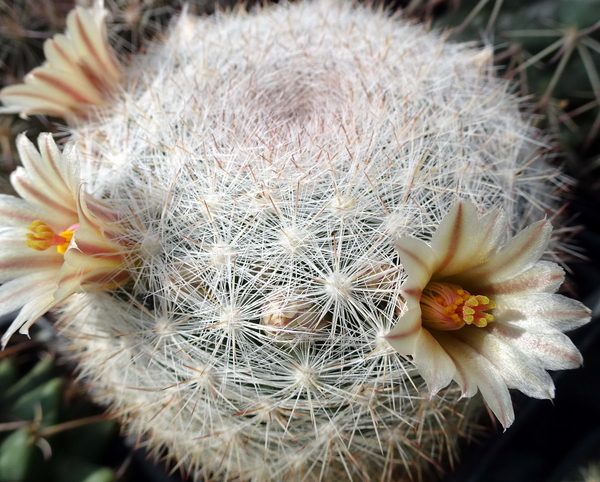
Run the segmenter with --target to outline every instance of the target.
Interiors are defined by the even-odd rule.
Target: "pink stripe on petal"
[[[69,175],[66,168],[68,163],[66,161],[62,156],[67,154],[61,153],[50,134],[41,134],[38,138],[38,145],[44,164],[44,174],[51,174],[51,175],[57,184],[60,183],[60,188],[64,195],[70,194],[73,197],[73,192],[69,186],[70,182]]]
[[[96,240],[85,241],[80,238],[75,241],[76,245],[76,250],[69,253],[72,256],[92,258],[98,260],[98,262],[115,264],[120,265],[123,261],[123,259],[118,248],[107,245],[106,242],[99,241],[93,242]]]
[[[100,207],[101,203],[93,198],[80,187],[78,189],[78,194],[76,199],[77,203],[77,208],[79,215],[81,225],[88,231],[92,233],[100,233],[105,224],[113,221],[116,219],[108,219],[105,215],[105,211]],[[103,216],[96,216],[96,213],[101,213]],[[92,236],[98,236],[97,234]]]
[[[117,81],[119,76],[119,70],[116,62],[108,45],[105,40],[103,22],[99,26],[95,21],[90,14],[83,9],[78,8],[70,14],[67,22],[75,40],[77,47],[82,50],[79,53],[80,58],[79,67],[84,75],[95,85],[99,92],[107,91],[111,84]],[[94,15],[100,15],[100,11],[96,10]]]
[[[65,262],[57,277],[58,291],[54,294],[58,297],[65,297],[74,292],[90,289],[112,289],[129,279],[129,275],[124,269],[124,259],[120,253],[121,247],[109,245],[109,241],[90,229],[82,227],[76,231],[71,244],[64,257]]]
[[[508,324],[498,323],[495,327],[495,332],[498,336],[515,345],[523,352],[536,358],[539,363],[547,370],[557,370],[578,368],[584,361],[581,354],[577,348],[567,336],[557,331],[553,333],[532,333]]]
[[[431,248],[422,241],[411,237],[402,237],[393,243],[400,256],[400,260],[405,271],[412,286],[424,288],[431,279],[434,269],[438,262],[437,257]]]
[[[549,333],[557,330],[561,332],[569,331],[581,326],[590,320],[591,311],[580,302],[561,295],[544,293],[528,293],[530,294],[497,296],[495,300],[498,306],[493,312],[498,322],[510,323],[529,331],[540,333]]]
[[[439,263],[436,267],[436,272],[441,272],[456,257],[459,243],[464,242],[463,238],[466,237],[465,216],[465,210],[473,210],[475,206],[458,201],[444,218],[438,227],[432,239],[432,247],[440,259]]]
[[[0,100],[2,100],[8,105],[0,110],[4,113],[20,112],[20,108],[26,108],[29,113],[38,113],[46,109],[51,110],[53,114],[58,113],[60,117],[63,113],[70,113],[70,107],[57,102],[51,95],[39,93],[37,88],[22,84],[14,86],[9,86],[3,89],[0,94]]]
[[[514,422],[514,412],[511,397],[506,383],[493,365],[468,345],[456,339],[452,334],[437,332],[435,337],[460,368],[467,380],[467,394],[474,394],[473,385],[480,390],[486,403],[505,429]]]
[[[130,277],[128,272],[122,270],[110,269],[97,269],[88,271],[84,269],[70,269],[63,266],[57,277],[57,288],[54,293],[55,299],[62,300],[75,293],[100,290],[109,290],[117,287],[128,281]]]
[[[118,220],[118,218],[113,209],[110,208],[101,201],[94,198],[87,193],[82,191],[79,204],[82,214],[88,222],[93,223],[97,226],[102,225],[97,221],[100,220],[103,226],[107,223],[112,223]]]
[[[0,260],[0,283],[6,282],[21,276],[42,271],[47,271],[57,273],[63,263],[62,256],[57,256],[15,257],[5,260]]]
[[[95,62],[97,66],[102,68],[106,68],[103,64],[102,58],[98,54],[97,50],[95,46],[88,35],[88,29],[84,25],[80,13],[84,12],[76,10],[74,17],[74,22],[76,26],[76,31],[85,46],[87,53],[91,55]]]
[[[5,226],[15,226],[26,227],[31,224],[34,220],[39,219],[41,214],[39,210],[34,209],[32,205],[26,201],[9,195],[0,194],[0,223]]]
[[[462,391],[462,397],[469,398],[475,395],[478,391],[477,379],[474,375],[470,366],[466,363],[465,358],[468,354],[465,350],[466,345],[459,342],[451,335],[437,331],[432,331],[431,333],[446,352],[456,366],[456,373],[454,379],[459,385]]]
[[[55,271],[38,271],[9,281],[0,286],[0,316],[9,313],[23,306],[24,303],[34,297],[38,293],[52,291],[55,285]]]
[[[488,284],[502,282],[520,274],[531,267],[540,259],[548,245],[552,229],[550,223],[546,221],[540,221],[533,224],[518,234],[499,250],[485,263],[468,271],[464,276],[472,280],[480,279],[482,284]]]
[[[522,352],[516,344],[512,343],[510,339],[495,335],[497,324],[491,323],[487,328],[465,327],[454,334],[455,338],[468,345],[489,361],[492,366],[494,366],[509,388],[516,388],[530,397],[542,399],[550,399],[554,397],[554,385],[552,379],[536,358]]]
[[[44,49],[49,61],[30,72],[25,78],[25,84],[7,87],[0,92],[0,96],[7,105],[3,112],[40,113],[49,113],[67,118],[71,122],[88,115],[91,105],[100,105],[104,103],[104,94],[119,82],[121,76],[119,65],[106,40],[104,20],[104,11],[97,5],[92,14],[79,6],[67,16],[67,27],[68,35],[57,35],[52,39],[45,42]]]
[[[51,225],[59,228],[63,226],[69,226],[77,222],[77,217],[76,212],[65,205],[67,203],[58,202],[53,198],[41,192],[37,187],[30,184],[28,179],[24,176],[22,171],[16,169],[11,176],[11,182],[14,188],[22,198],[37,206],[42,213],[46,213],[47,217],[52,218],[53,221]]]
[[[38,71],[32,74],[36,79],[60,91],[77,103],[88,104],[97,102],[97,96],[93,96],[94,92],[83,92],[82,90],[74,88],[74,87],[60,78],[60,74],[46,71]]]
[[[450,277],[464,272],[480,264],[489,258],[498,247],[499,243],[506,233],[507,225],[504,213],[497,208],[481,218],[478,218],[476,206],[469,202],[458,202],[443,220],[433,236],[431,244],[439,259],[443,259],[436,268],[435,275],[437,279]]]
[[[118,286],[130,278],[129,273],[125,271],[120,271],[118,272],[113,269],[101,269],[92,272],[82,277],[83,281],[82,283],[86,288],[94,286],[94,289],[112,289]]]
[[[81,54],[73,45],[73,39],[62,35],[58,35],[44,43],[44,50],[48,59],[51,57],[57,59],[57,65],[53,65],[57,73],[60,72],[61,75],[68,75],[79,88],[88,92],[96,90],[95,95],[96,99],[100,99],[95,85],[88,80],[81,69],[82,65]],[[111,51],[110,50],[107,44],[107,51]]]
[[[516,294],[522,294],[538,292],[554,293],[564,281],[564,271],[561,267],[554,263],[541,261],[523,273],[505,281],[487,285],[480,282],[478,283],[474,280],[469,283],[465,283],[465,288],[476,287],[477,293],[489,296],[497,295]]]
[[[418,304],[423,292],[423,289],[415,287],[413,287],[407,284],[407,286],[403,286],[401,290],[402,296],[403,294],[405,298],[409,298],[416,301]]]
[[[386,336],[386,339],[395,350],[405,355],[412,355],[415,349],[414,345],[419,334],[422,329],[421,315],[421,311],[418,306],[417,308],[410,309],[401,316],[393,327]]]
[[[25,172],[23,177],[28,179],[29,183],[36,186],[39,191],[57,200],[63,205],[74,211],[75,206],[72,193],[65,183],[63,178],[57,170],[55,162],[62,162],[61,154],[54,142],[50,134],[41,134],[38,138],[38,144],[41,154],[27,138],[24,134],[18,136],[17,141],[17,147]]]
[[[75,81],[73,74],[62,72],[58,72],[53,69],[38,67],[30,72],[25,78],[26,86],[34,91],[33,92],[41,94],[51,99],[55,103],[64,107],[76,105],[80,103],[75,100],[69,92],[59,85],[52,81],[52,79],[62,80],[62,83],[68,84]],[[69,76],[73,79],[63,77]]]
[[[75,63],[73,60],[73,52],[67,52],[64,46],[66,41],[68,43],[68,39],[59,35],[45,41],[43,47],[45,56],[48,62],[54,67],[64,71],[75,71]],[[59,40],[60,36],[64,39]]]

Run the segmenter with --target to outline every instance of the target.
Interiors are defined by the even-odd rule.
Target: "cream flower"
[[[127,281],[129,275],[124,269],[123,247],[111,240],[118,234],[110,229],[115,220],[112,211],[83,190],[79,181],[77,158],[69,148],[62,155],[50,135],[44,133],[38,138],[39,153],[23,134],[16,143],[24,167],[19,167],[11,176],[12,185],[22,199],[7,195],[0,195],[0,278],[0,316],[21,308],[20,312],[2,338],[3,348],[13,332],[27,333],[28,329],[39,317],[74,293],[93,290],[113,288]]]
[[[478,219],[475,206],[466,202],[458,202],[440,224],[428,245],[417,238],[401,237],[395,244],[407,275],[401,291],[407,306],[387,337],[388,342],[401,354],[410,355],[426,382],[432,396],[455,380],[461,388],[463,397],[471,397],[480,390],[487,404],[505,428],[514,421],[514,413],[508,388],[515,388],[529,396],[537,398],[554,398],[554,384],[546,370],[577,368],[583,362],[580,353],[564,333],[589,321],[591,312],[581,303],[554,293],[563,282],[564,272],[557,264],[539,260],[548,244],[552,228],[546,219],[533,224],[503,244],[507,230],[505,215],[501,210],[495,210]]]
[[[104,104],[107,98],[114,90],[121,78],[121,69],[107,41],[104,20],[106,13],[97,3],[95,9],[89,10],[79,7],[70,12],[67,18],[67,26],[66,35],[58,34],[44,43],[44,50],[46,61],[42,66],[34,69],[25,77],[24,84],[12,85],[0,90],[0,98],[6,105],[0,112],[5,113],[20,113],[24,116],[32,114],[46,114],[65,118],[68,122],[73,122],[80,118],[85,118],[91,107]]]

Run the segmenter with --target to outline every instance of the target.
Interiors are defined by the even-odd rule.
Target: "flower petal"
[[[13,186],[23,199],[15,198],[11,196],[0,195],[0,224],[10,226],[27,226],[35,220],[41,220],[61,231],[77,222],[77,216],[76,205],[73,199],[74,195],[70,186],[74,183],[73,178],[77,173],[71,166],[74,161],[63,158],[50,134],[42,134],[38,139],[40,153],[24,135],[19,136],[17,143],[20,156],[24,166],[19,168],[10,176]]]
[[[71,243],[64,256],[64,263],[57,276],[57,289],[54,294],[57,299],[63,299],[73,293],[101,289],[112,289],[126,282],[129,278],[129,274],[125,269],[125,261],[122,246],[110,240],[105,234],[111,229],[109,225],[113,218],[113,213],[100,203],[87,194],[79,186],[77,200],[80,226],[72,238]]]
[[[76,50],[72,42],[66,35],[61,34],[57,34],[52,38],[45,42],[43,46],[44,53],[47,63],[54,68],[61,71],[70,72],[75,72],[78,67],[76,62],[77,54]]]
[[[52,195],[44,193],[40,185],[32,184],[25,171],[22,167],[18,167],[11,175],[11,184],[21,197],[34,206],[36,211],[40,213],[43,220],[50,220],[49,224],[55,228],[62,227],[67,227],[77,222],[77,217],[75,212],[70,208],[65,206]]]
[[[108,237],[113,238],[122,235],[122,230],[116,227],[116,222],[118,218],[114,211],[101,201],[96,199],[88,193],[83,190],[81,185],[78,189],[78,193],[77,207],[81,226],[98,233],[104,238]],[[115,243],[114,247],[117,248]]]
[[[0,316],[10,313],[22,307],[27,303],[31,303],[40,296],[52,292],[54,287],[55,271],[38,271],[21,277],[20,277],[7,282],[0,286]],[[4,347],[10,336],[21,327],[17,323],[13,322],[2,338],[2,346]],[[27,323],[29,320],[21,318],[21,323]]]
[[[418,239],[411,237],[401,237],[393,244],[399,253],[403,268],[407,275],[407,282],[403,286],[403,290],[408,295],[419,299],[421,294],[420,292],[431,279],[432,274],[435,267],[438,262],[437,257],[431,248],[424,242]],[[415,293],[410,292],[415,289]]]
[[[17,146],[20,158],[24,168],[24,172],[23,176],[27,178],[31,184],[35,185],[37,189],[61,204],[65,208],[74,212],[73,191],[64,176],[68,175],[57,166],[65,164],[61,158],[62,156],[50,134],[41,134],[38,139],[39,152],[23,133],[17,140]]]
[[[527,227],[513,238],[503,247],[493,254],[487,262],[464,273],[461,277],[472,283],[478,282],[483,285],[502,282],[519,275],[531,267],[540,259],[548,245],[552,229],[551,225],[547,220],[542,220]]]
[[[494,366],[509,388],[515,388],[531,397],[543,399],[550,399],[554,397],[554,384],[550,376],[539,363],[537,359],[521,351],[517,345],[512,343],[510,338],[497,336],[495,332],[495,326],[492,324],[485,328],[469,327],[457,331],[454,337],[471,347],[490,362]]]
[[[431,241],[431,247],[438,257],[439,263],[435,270],[435,279],[445,278],[465,271],[478,265],[484,260],[488,259],[493,251],[497,248],[505,235],[507,226],[504,212],[496,208],[478,220],[476,207],[470,202],[457,202],[440,224]]]
[[[581,355],[571,341],[560,332],[582,325],[590,320],[589,310],[580,303],[554,294],[564,279],[564,271],[556,264],[539,260],[547,246],[552,229],[548,221],[541,221],[530,226],[499,248],[507,229],[504,213],[497,209],[478,220],[475,205],[459,201],[450,211],[433,235],[430,249],[423,241],[402,238],[395,244],[407,275],[401,291],[405,298],[407,310],[387,336],[391,346],[401,353],[410,355],[429,387],[432,395],[454,379],[460,386],[464,397],[471,397],[480,389],[486,402],[506,428],[515,419],[508,388],[515,388],[532,397],[551,399],[554,395],[554,384],[546,369],[576,368],[581,362]],[[435,298],[440,310],[447,310],[453,316],[462,316],[466,324],[453,330],[442,330],[430,319],[423,320],[421,302],[423,292],[431,281],[447,285],[452,293],[466,293],[468,299],[454,302],[452,296]],[[462,310],[466,305],[474,311],[482,302],[486,308],[488,325],[470,324]]]
[[[0,98],[7,106],[0,110],[5,113],[38,114],[60,115],[70,121],[86,116],[91,106],[103,104],[107,95],[113,92],[121,77],[120,67],[107,42],[104,22],[105,12],[100,6],[98,2],[93,10],[89,11],[78,6],[67,16],[67,35],[58,35],[46,41],[43,47],[48,61],[40,67],[36,68],[25,77],[24,84],[10,86],[0,91]]]
[[[586,306],[579,302],[561,295],[544,293],[531,293],[522,295],[510,295],[494,297],[498,307],[493,312],[496,322],[510,323],[528,331],[540,333],[550,333],[558,330],[562,332],[573,330],[589,322],[591,312]]]
[[[73,106],[98,103],[101,101],[101,97],[97,92],[91,91],[91,92],[84,88],[85,83],[80,76],[68,78],[72,73],[56,71],[45,66],[41,66],[32,70],[24,79],[26,83],[24,87],[37,92],[42,92],[59,104],[65,106]],[[75,81],[80,79],[80,83]]]
[[[58,271],[63,263],[63,256],[54,250],[36,251],[26,246],[26,230],[22,229],[8,228],[0,228],[0,283],[4,283],[21,276],[32,273],[49,270],[55,273]]]
[[[47,115],[66,118],[72,117],[73,113],[68,106],[60,103],[48,92],[41,92],[30,85],[20,84],[7,86],[0,91],[0,99],[7,105],[0,108],[0,114],[20,113],[22,117],[43,113]]]
[[[564,271],[560,266],[555,263],[544,261],[540,261],[524,272],[514,277],[501,282],[489,284],[477,284],[477,292],[488,296],[512,294],[522,294],[539,292],[554,293],[564,281]],[[465,288],[470,289],[473,282],[469,283],[465,283]]]
[[[461,374],[465,380],[462,385],[459,378],[455,377],[463,391],[463,396],[468,397],[474,395],[478,388],[481,392],[485,402],[498,419],[504,428],[510,427],[514,420],[514,412],[510,393],[504,380],[499,374],[496,368],[485,358],[468,345],[456,339],[452,334],[437,332],[435,336],[441,346],[445,349],[456,365],[457,373]]]
[[[64,263],[56,277],[57,289],[54,296],[58,299],[63,299],[73,293],[98,289],[112,289],[126,281],[130,277],[124,269],[124,260],[118,249],[96,233],[84,228],[79,228],[73,237],[71,244],[64,256]]]
[[[28,297],[29,301],[22,307],[18,315],[13,321],[4,335],[1,341],[3,349],[11,336],[18,330],[20,333],[28,336],[29,328],[43,315],[57,304],[53,296],[51,291],[41,291],[32,294]]]
[[[459,342],[454,338],[438,331],[432,331],[431,333],[441,346],[451,358],[456,368],[456,372],[453,379],[457,382],[461,389],[461,396],[465,398],[469,398],[475,395],[478,391],[478,386],[477,379],[474,375],[464,359],[469,353],[467,350],[473,351],[473,356],[480,356],[467,346]],[[502,384],[506,387],[502,379]]]
[[[570,339],[565,335],[559,332],[533,333],[513,325],[502,323],[497,323],[495,327],[495,332],[497,336],[504,338],[529,356],[534,357],[545,369],[552,370],[557,370],[578,368],[582,364],[583,360],[580,352]]]
[[[421,310],[418,304],[401,315],[394,326],[386,336],[386,339],[395,350],[404,355],[410,355],[414,354],[416,341],[422,329]]]
[[[67,30],[72,40],[81,62],[85,63],[85,68],[82,67],[82,72],[89,78],[92,74],[103,84],[107,86],[117,82],[121,76],[120,67],[106,39],[106,30],[104,26],[104,19],[107,12],[97,6],[93,11],[78,7],[69,13],[67,20]]]
[[[16,277],[42,271],[50,271],[55,274],[59,270],[62,265],[62,259],[55,257],[29,256],[31,257],[15,257],[4,260],[0,260],[0,283],[4,283]]]
[[[413,356],[413,360],[417,367],[420,374],[426,382],[431,396],[435,395],[438,391],[450,384],[456,373],[456,368],[451,358],[430,333],[425,328],[420,331],[415,344],[415,350]]]
[[[44,211],[36,209],[28,202],[22,199],[10,195],[0,194],[0,225],[4,226],[27,227],[34,221],[43,217]]]
[[[31,294],[32,290],[46,290],[48,286],[54,283],[55,273],[52,273],[43,271],[34,273],[20,277],[5,283],[0,288],[0,316],[7,314],[21,307],[25,303],[25,299]]]

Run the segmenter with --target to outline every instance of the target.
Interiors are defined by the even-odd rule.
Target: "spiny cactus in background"
[[[479,40],[482,34],[497,43],[496,61],[505,76],[518,81],[522,95],[533,94],[530,109],[542,115],[538,122],[540,127],[549,127],[567,155],[569,172],[583,180],[597,165],[584,162],[585,158],[598,152],[598,136],[600,128],[600,4],[595,0],[538,0],[527,2],[495,0],[461,0],[452,4],[445,15],[437,16],[433,25],[450,27],[455,40]],[[423,6],[416,2],[420,8],[419,12],[425,14]]]
[[[79,193],[89,195],[90,205],[110,208],[112,222],[100,217],[93,232],[113,248],[95,253],[98,264],[125,259],[131,282],[114,289],[101,278],[94,293],[73,284],[60,315],[66,352],[78,359],[80,372],[100,402],[112,408],[158,457],[165,454],[197,480],[417,480],[455,455],[458,438],[472,432],[481,403],[468,400],[480,389],[494,413],[493,394],[502,392],[501,408],[511,405],[507,387],[522,388],[513,373],[503,374],[497,363],[518,355],[507,347],[506,357],[485,361],[459,347],[462,338],[437,333],[445,320],[430,318],[412,285],[431,292],[434,284],[473,282],[474,265],[514,253],[517,259],[505,262],[517,286],[545,248],[551,230],[548,224],[523,247],[523,234],[501,248],[508,227],[515,232],[552,212],[566,179],[543,162],[544,139],[519,113],[519,100],[491,73],[491,52],[458,45],[408,22],[365,7],[318,1],[198,18],[182,16],[164,42],[153,45],[124,72],[125,83],[98,105],[89,119],[70,128],[69,158],[81,161]],[[578,352],[557,332],[573,326],[572,315],[584,323],[588,313],[579,303],[568,313],[554,313],[548,328],[554,343],[578,363]],[[486,293],[473,292],[468,307],[481,303],[475,325],[455,329],[490,333],[503,325]],[[86,235],[74,223],[72,240],[63,252],[49,252],[52,262],[77,274]],[[551,397],[542,349],[518,359],[536,365],[535,377],[546,385],[533,396]],[[397,329],[411,322],[424,340],[445,338],[443,350],[430,343],[415,350]],[[551,278],[542,288],[528,284],[518,292],[555,291],[563,275],[547,262],[540,269]],[[525,338],[541,321],[525,302],[520,312]],[[409,236],[418,259],[431,241],[434,253],[423,270],[410,261]],[[452,317],[460,308],[465,323],[472,324],[463,302],[444,307],[439,313]],[[448,226],[458,226],[458,247],[447,240]],[[17,266],[13,271],[21,289],[30,281]],[[48,235],[46,248],[67,243]],[[481,241],[469,257],[469,236]],[[48,216],[43,234],[57,232]],[[42,159],[23,141],[30,159]],[[477,218],[477,212],[493,211],[496,217]],[[18,203],[3,199],[8,212]],[[501,424],[510,425],[511,416],[500,416]],[[463,222],[460,205],[471,215]],[[466,294],[459,285],[452,296]]]

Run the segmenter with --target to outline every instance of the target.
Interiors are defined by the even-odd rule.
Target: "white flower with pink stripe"
[[[125,248],[113,240],[120,234],[112,228],[116,219],[111,209],[84,191],[79,179],[77,158],[70,146],[61,154],[50,134],[42,134],[38,140],[39,152],[23,134],[18,140],[18,148],[23,167],[19,167],[11,176],[11,183],[21,198],[0,194],[0,282],[0,316],[20,308],[20,312],[2,338],[2,347],[18,329],[23,334],[41,316],[74,293],[95,290],[112,289],[128,281],[130,275],[124,270]]]
[[[23,116],[35,114],[44,114],[61,117],[72,123],[87,117],[92,107],[104,105],[108,97],[113,95],[122,77],[121,68],[107,41],[105,23],[106,12],[97,3],[94,9],[76,8],[67,16],[67,29],[65,34],[58,34],[44,43],[44,51],[46,62],[26,75],[23,84],[10,85],[0,91],[0,98],[7,106],[0,109],[0,113],[19,113]]]
[[[480,390],[487,404],[505,428],[513,423],[514,415],[509,388],[514,388],[534,398],[554,398],[554,384],[546,370],[577,368],[582,362],[581,354],[564,333],[589,322],[591,312],[579,302],[555,293],[564,280],[564,271],[555,263],[540,260],[549,243],[552,227],[546,219],[533,224],[505,243],[508,227],[504,212],[498,209],[478,218],[475,206],[467,202],[458,202],[441,222],[429,244],[412,237],[402,237],[395,242],[407,279],[402,287],[401,294],[405,302],[399,319],[387,336],[388,342],[401,354],[411,356],[428,386],[431,397],[454,380],[459,384],[463,397],[471,397]]]

